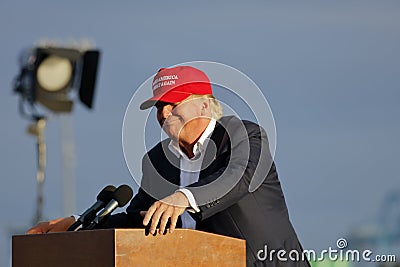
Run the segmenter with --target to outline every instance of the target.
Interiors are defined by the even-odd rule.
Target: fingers
[[[36,225],[26,231],[26,234],[41,234],[51,232],[62,232],[67,230],[75,221],[74,217],[66,217],[64,218],[60,218],[44,222],[40,222]]]
[[[171,233],[175,230],[178,218],[180,214],[178,216],[178,213],[174,213],[171,217],[171,220],[169,232]]]
[[[151,224],[149,229],[149,233],[153,235],[157,226],[159,218],[160,218],[161,214],[159,210],[161,203],[158,201],[152,205],[146,213],[143,222],[143,223],[146,227],[149,223],[151,219]]]
[[[147,226],[154,213],[157,209],[160,203],[158,201],[156,202],[150,207],[145,216],[143,221],[143,225]]]
[[[144,216],[143,224],[146,226],[151,222],[149,229],[149,233],[154,234],[156,231],[157,226],[160,222],[159,229],[160,234],[165,232],[166,226],[169,220],[171,221],[170,232],[171,233],[173,232],[176,226],[178,218],[186,209],[189,205],[188,199],[182,192],[177,192],[159,201],[157,201],[151,206],[147,212],[140,212],[141,215]]]
[[[159,222],[160,218],[163,214],[166,208],[165,205],[160,205],[157,210],[153,215],[151,219],[151,225],[149,230],[151,234],[154,234],[156,231],[157,226]]]
[[[49,229],[49,223],[47,222],[41,222],[26,231],[26,234],[38,234],[47,233]]]
[[[159,229],[159,234],[164,234],[165,232],[166,226],[168,222],[172,212],[171,209],[173,208],[169,207],[168,208],[168,209],[164,211],[162,216],[161,219]]]
[[[70,217],[61,218],[51,221],[50,220],[51,226],[50,232],[62,232],[67,231],[68,228],[75,222],[75,218],[72,216]]]
[[[157,225],[159,225],[159,234],[164,234],[166,230],[166,227],[168,223],[168,221],[170,221],[169,232],[171,233],[175,230],[179,216],[183,213],[185,209],[181,208],[178,208],[169,206],[165,210],[162,206],[155,212],[154,213],[151,219],[151,224],[149,228],[149,233],[153,234],[153,236],[156,232]]]
[[[170,226],[170,233],[172,233],[176,227],[177,221],[179,217],[185,210],[185,208],[171,206],[167,204],[160,202],[156,202],[151,206],[147,212],[143,221],[143,224],[146,226],[151,222],[149,229],[149,233],[153,235],[156,233],[157,226],[159,223],[159,233],[164,234],[169,219],[171,223]],[[142,211],[141,214],[145,214]]]

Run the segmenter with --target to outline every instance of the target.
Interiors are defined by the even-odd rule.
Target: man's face
[[[202,98],[190,98],[178,103],[173,103],[159,102],[156,104],[157,112],[157,119],[160,125],[170,138],[176,141],[190,143],[200,136],[204,130],[202,126],[204,122],[204,118],[208,115],[209,107],[209,101]]]

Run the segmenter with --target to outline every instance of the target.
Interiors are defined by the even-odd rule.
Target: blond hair
[[[222,107],[220,103],[213,95],[209,94],[205,95],[194,94],[187,98],[188,99],[201,98],[205,100],[207,99],[210,101],[210,105],[213,119],[218,120],[223,116],[223,112]]]

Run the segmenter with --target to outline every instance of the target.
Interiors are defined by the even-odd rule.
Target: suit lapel
[[[208,176],[213,170],[212,162],[223,152],[229,139],[227,135],[224,127],[220,121],[217,121],[215,128],[211,136],[208,144],[206,149],[199,177],[199,181],[204,177]]]
[[[179,186],[180,184],[180,159],[175,156],[170,150],[168,146],[170,139],[166,139],[169,141],[167,142],[163,142],[162,145],[163,153],[165,158],[163,162],[159,163],[161,167],[158,171],[162,172],[162,176],[170,182],[174,184]]]

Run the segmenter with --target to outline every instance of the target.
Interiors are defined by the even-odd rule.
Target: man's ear
[[[201,115],[203,115],[204,116],[209,114],[210,112],[210,101],[207,97],[207,99],[202,100],[201,107],[202,107],[201,111]]]

